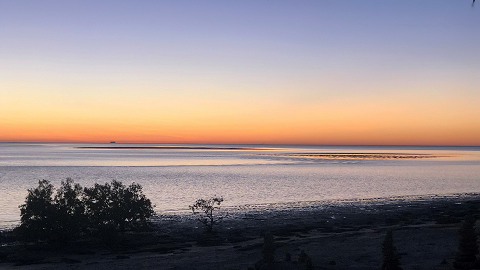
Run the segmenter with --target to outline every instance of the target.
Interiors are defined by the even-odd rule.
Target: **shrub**
[[[274,263],[275,261],[275,246],[274,239],[273,235],[269,232],[265,232],[264,237],[264,243],[262,247],[262,258],[258,261],[255,264],[255,269],[258,270],[266,270],[275,269]]]
[[[138,184],[134,183],[127,187],[120,182],[113,180],[111,184],[105,183],[104,185],[96,184],[91,188],[85,188],[84,202],[86,209],[86,215],[90,223],[93,228],[99,228],[108,227],[116,230],[123,231],[128,228],[134,228],[146,224],[147,219],[151,217],[154,213],[152,205],[150,200],[146,198],[142,191],[142,187]]]
[[[203,199],[197,200],[194,205],[188,207],[192,210],[194,215],[199,214],[198,220],[205,225],[206,231],[210,233],[213,231],[213,226],[221,222],[223,216],[214,215],[214,211],[220,208],[214,205],[219,205],[225,200],[221,197],[213,197],[207,200]]]
[[[146,224],[148,218],[154,214],[152,204],[143,193],[140,185],[134,183],[127,187],[120,182],[114,181],[110,184],[101,185],[97,184],[92,188],[82,188],[79,184],[75,184],[72,179],[68,178],[57,190],[54,198],[52,198],[54,187],[48,180],[40,180],[37,188],[29,190],[24,204],[20,206],[21,214],[21,225],[15,229],[15,233],[24,241],[33,241],[44,240],[52,242],[59,241],[63,242],[77,239],[84,233],[97,232],[101,235],[115,235],[116,232]]]
[[[468,216],[464,221],[458,231],[459,239],[459,243],[458,250],[455,257],[454,267],[458,269],[470,269],[474,267],[476,259],[476,254],[478,254],[478,250],[477,237],[475,231],[475,225],[476,219],[472,216]]]
[[[264,236],[264,243],[262,249],[262,258],[264,262],[271,263],[275,261],[275,246],[274,239],[273,235],[269,232],[266,232]]]
[[[55,218],[57,235],[60,239],[59,240],[63,241],[75,239],[79,237],[82,229],[86,226],[85,207],[82,200],[84,193],[80,184],[75,184],[71,178],[67,178],[65,182],[61,181],[61,186],[57,190],[54,200],[55,212]]]
[[[306,254],[304,250],[302,250],[299,256],[298,260],[299,266],[300,264],[300,269],[307,270],[313,270],[313,264],[312,260],[310,256]]]
[[[20,205],[21,225],[14,230],[20,237],[23,241],[42,240],[46,240],[52,236],[54,232],[55,216],[55,206],[52,198],[53,190],[53,186],[48,180],[40,180],[37,188],[31,189],[28,190],[28,194],[25,200],[25,204]]]
[[[398,257],[395,246],[393,244],[393,234],[392,230],[388,230],[386,235],[382,244],[383,263],[381,269],[384,270],[402,270]]]

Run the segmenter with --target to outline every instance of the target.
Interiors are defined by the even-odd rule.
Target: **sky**
[[[480,5],[472,6],[470,0],[421,0],[383,1],[378,0],[252,1],[130,1],[0,0],[0,142],[98,142],[292,144],[445,145],[480,145]]]

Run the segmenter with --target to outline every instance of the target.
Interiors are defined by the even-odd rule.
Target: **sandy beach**
[[[252,211],[243,213],[239,212],[231,214],[217,227],[218,240],[210,246],[206,246],[200,241],[203,231],[202,226],[191,216],[166,215],[157,217],[154,221],[154,231],[134,234],[128,233],[119,237],[117,241],[106,246],[83,243],[73,243],[68,246],[57,247],[41,246],[20,246],[21,252],[8,255],[0,265],[2,269],[191,269],[246,269],[253,267],[260,258],[263,241],[262,236],[267,230],[274,235],[276,249],[275,254],[278,269],[302,269],[296,260],[303,249],[311,258],[315,269],[379,269],[382,263],[381,244],[387,231],[393,229],[394,241],[403,269],[451,269],[458,243],[457,232],[461,222],[466,215],[478,215],[480,207],[480,197],[477,193],[444,197],[395,199],[314,203],[286,209]],[[285,262],[287,252],[291,254],[292,262]]]

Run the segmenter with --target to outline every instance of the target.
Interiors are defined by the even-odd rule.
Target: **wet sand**
[[[426,199],[421,197],[336,202],[332,203],[309,203],[283,209],[250,211],[246,212],[237,211],[226,218],[217,228],[218,238],[214,246],[203,246],[204,241],[198,241],[203,231],[201,225],[189,215],[165,215],[157,217],[154,221],[156,225],[153,232],[125,234],[115,243],[108,247],[94,246],[83,243],[77,243],[60,249],[41,247],[25,247],[20,258],[10,262],[0,264],[0,269],[185,269],[249,269],[261,258],[262,236],[265,231],[269,231],[275,236],[277,269],[300,269],[296,261],[302,249],[312,258],[314,269],[379,269],[381,265],[381,244],[387,230],[393,229],[394,241],[403,269],[451,269],[457,247],[457,231],[465,215],[478,215],[480,211],[480,197],[477,193],[444,197],[430,197]],[[286,252],[292,254],[292,262],[285,262]]]
[[[451,157],[449,156],[445,156],[426,154],[410,154],[388,153],[293,153],[291,154],[265,154],[263,155],[270,156],[288,157],[301,158],[324,159],[425,159],[430,158]]]

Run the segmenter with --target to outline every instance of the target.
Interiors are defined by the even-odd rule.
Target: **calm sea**
[[[224,205],[233,208],[252,209],[259,205],[285,205],[302,202],[353,199],[366,199],[417,195],[422,196],[459,194],[480,192],[480,147],[371,146],[301,146],[279,145],[180,145],[140,144],[100,144],[0,143],[0,229],[15,226],[19,221],[19,205],[23,203],[28,189],[36,186],[41,179],[50,180],[56,187],[68,177],[84,186],[108,182],[114,179],[128,184],[136,182],[142,185],[147,196],[156,206],[157,213],[183,213],[197,199],[217,195],[225,197]]]

